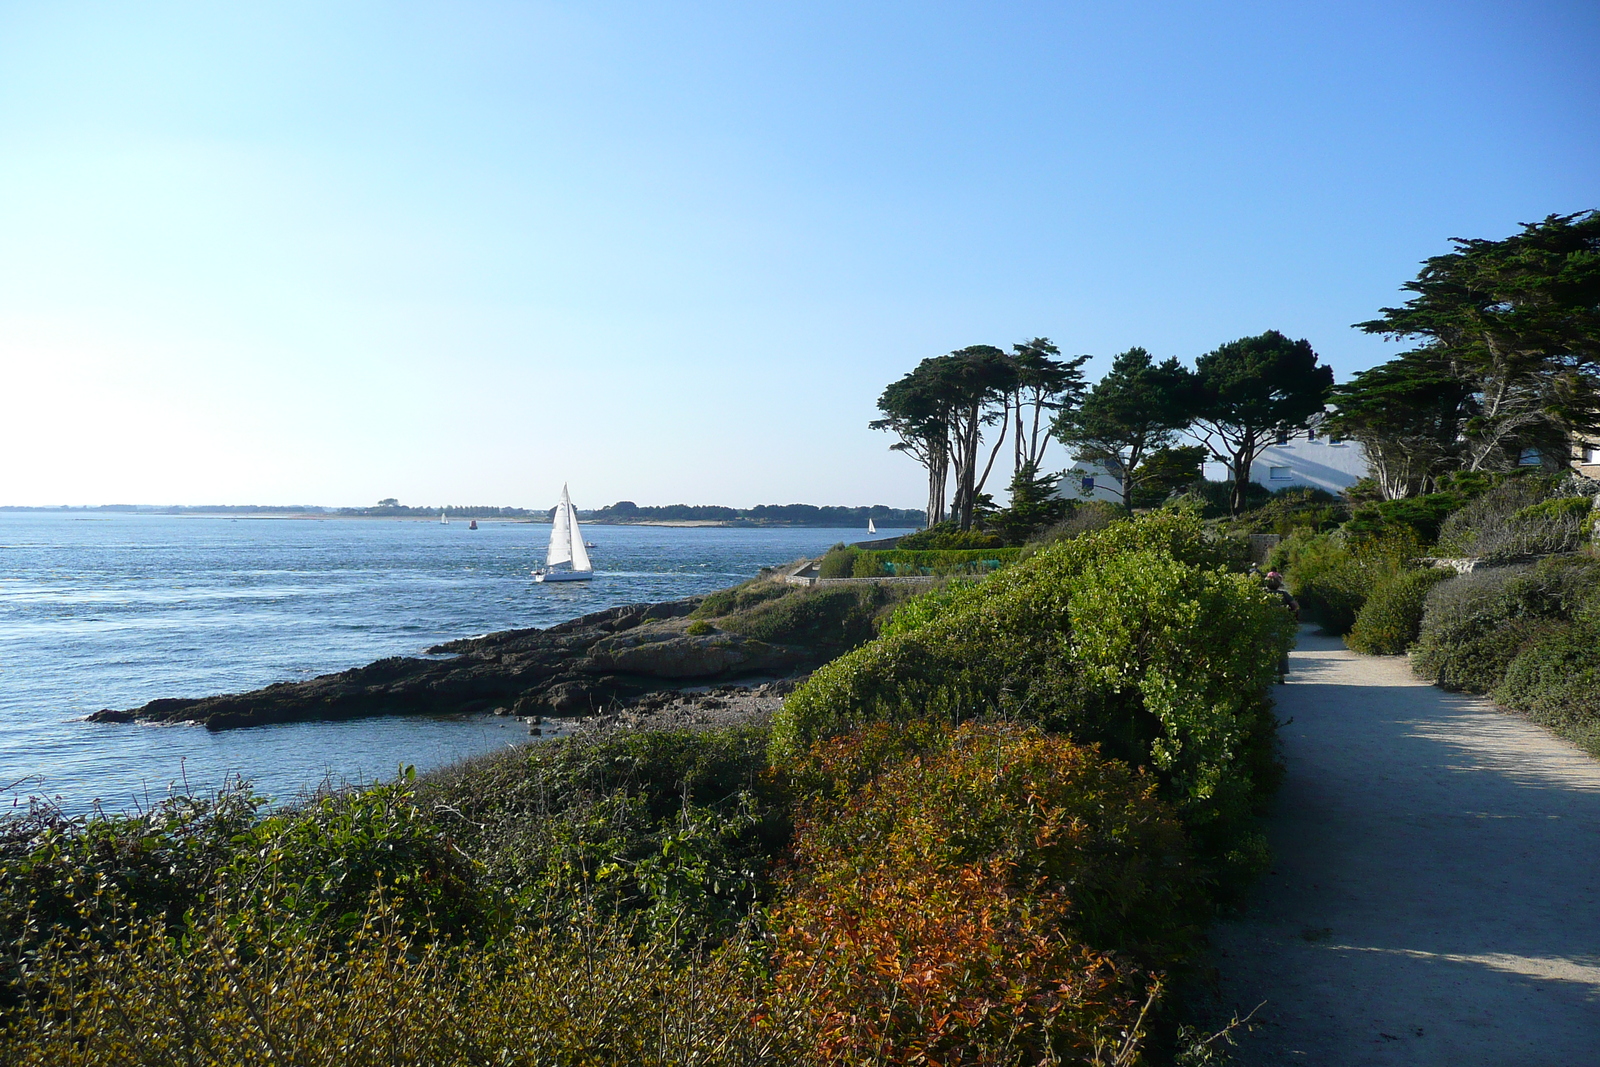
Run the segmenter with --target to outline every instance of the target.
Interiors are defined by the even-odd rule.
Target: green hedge
[[[837,545],[825,554],[819,566],[819,577],[826,579],[921,576],[979,575],[988,573],[1016,560],[1022,548],[923,549],[864,550],[853,546]]]
[[[1306,614],[1317,621],[1328,634],[1348,634],[1371,593],[1406,569],[1409,562],[1421,554],[1421,546],[1408,530],[1400,529],[1381,537],[1355,540],[1342,534],[1300,534],[1286,540],[1273,552],[1273,565],[1284,568],[1291,592],[1296,596]]]
[[[1435,585],[1451,576],[1450,572],[1436,569],[1403,571],[1378,584],[1362,606],[1346,639],[1346,643],[1352,650],[1366,654],[1397,655],[1405,652],[1419,637],[1427,594]]]
[[[1049,546],[929,612],[925,603],[903,608],[882,637],[823,667],[788,699],[774,722],[772,757],[779,767],[800,757],[812,743],[875,721],[908,722],[930,717],[956,721],[992,715],[1035,721],[1155,773],[1213,856],[1242,872],[1259,859],[1259,842],[1248,833],[1250,809],[1273,774],[1273,722],[1265,701],[1280,654],[1292,641],[1293,621],[1256,581],[1222,570],[1229,551],[1204,536],[1198,518],[1164,512]]]
[[[1495,701],[1528,714],[1534,720],[1548,726],[1586,748],[1591,754],[1600,755],[1600,616],[1577,620],[1527,644],[1511,663],[1500,686],[1493,693]]]
[[[1453,578],[1436,586],[1428,595],[1419,640],[1411,656],[1417,672],[1444,688],[1479,693],[1493,692],[1505,679],[1508,668],[1525,647],[1564,628],[1572,620],[1600,611],[1600,559],[1584,555],[1547,558],[1536,565],[1523,564],[1492,568]]]
[[[895,576],[936,576],[988,573],[1016,560],[1021,548],[985,548],[981,549],[918,550],[862,550],[854,557],[852,575],[858,577]]]

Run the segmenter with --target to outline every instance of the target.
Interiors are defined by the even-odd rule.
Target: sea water
[[[861,530],[588,526],[597,577],[590,583],[538,584],[530,574],[542,561],[550,527],[532,523],[399,520],[237,518],[64,511],[0,513],[0,811],[31,796],[54,798],[68,812],[149,806],[174,789],[203,792],[241,775],[260,793],[285,801],[324,784],[362,783],[392,777],[404,764],[423,769],[530,739],[524,724],[493,716],[402,716],[278,725],[217,732],[190,725],[92,724],[82,718],[99,708],[132,708],[158,697],[196,697],[306,679],[394,655],[417,655],[441,641],[517,627],[542,627],[618,604],[675,599],[732,585],[770,567],[867,535]]]

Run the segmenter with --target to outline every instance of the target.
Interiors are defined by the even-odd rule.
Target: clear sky
[[[1397,350],[1354,331],[1453,236],[1506,236],[1519,222],[1600,205],[1600,3],[1581,2],[1183,3],[338,3],[40,3],[0,4],[0,503],[475,503],[549,507],[568,480],[576,502],[922,504],[922,472],[866,427],[881,388],[923,358],[974,343],[1008,344],[1042,334],[1097,363],[1134,344],[1189,360],[1222,342],[1273,327],[1310,341],[1342,379]]]

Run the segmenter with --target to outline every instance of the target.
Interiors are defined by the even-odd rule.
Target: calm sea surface
[[[333,723],[303,723],[212,733],[194,726],[99,725],[80,721],[99,708],[131,708],[157,697],[235,692],[350,668],[383,656],[415,654],[443,640],[517,627],[545,626],[612,605],[677,598],[732,585],[767,567],[867,536],[861,530],[586,527],[598,576],[593,582],[541,586],[529,574],[542,561],[549,525],[452,521],[255,519],[0,512],[0,811],[30,795],[57,797],[67,811],[82,811],[97,799],[111,811],[149,804],[174,785],[211,789],[230,774],[244,775],[263,793],[286,800],[324,781],[357,782],[391,777],[403,763],[421,770],[528,738],[521,724],[487,716],[464,718],[392,717]]]

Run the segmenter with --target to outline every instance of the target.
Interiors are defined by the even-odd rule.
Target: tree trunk
[[[1250,435],[1241,440],[1237,448],[1231,455],[1231,466],[1234,477],[1232,491],[1230,497],[1230,513],[1236,517],[1243,509],[1245,499],[1244,490],[1249,481],[1256,449],[1254,436]]]

